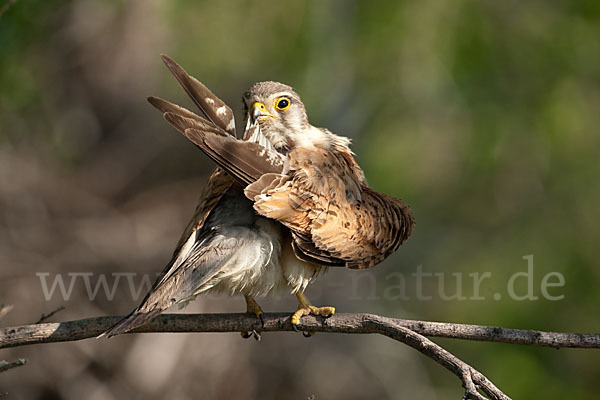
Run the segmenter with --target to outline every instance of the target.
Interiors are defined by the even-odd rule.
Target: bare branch
[[[303,331],[357,334],[381,334],[406,344],[426,355],[458,376],[461,380],[466,391],[465,398],[481,400],[486,398],[478,390],[487,395],[491,399],[509,399],[481,373],[424,336],[531,345],[559,348],[600,348],[600,334],[563,333],[513,329],[485,326],[396,319],[367,314],[337,314],[325,319],[312,316],[302,317],[299,327]],[[263,313],[264,326],[253,316],[246,314],[162,314],[145,326],[133,331],[133,333],[152,332],[246,332],[254,330],[265,332],[292,331],[288,313]],[[70,341],[96,337],[120,320],[119,316],[91,318],[60,323],[46,323],[4,328],[0,329],[0,349],[31,344]]]
[[[380,321],[389,324],[402,326],[424,336],[530,345],[557,348],[600,348],[600,334],[569,333],[514,329],[500,327],[388,318],[370,314],[348,314],[338,313],[324,320],[315,318],[311,316],[303,317],[299,326],[303,330],[318,332],[355,333],[380,333],[370,328],[369,321]],[[255,329],[263,332],[291,330],[288,313],[263,313],[265,324],[262,329],[256,318],[244,313],[238,314],[162,314],[146,325],[132,332],[243,332]],[[31,344],[80,340],[98,336],[123,317],[117,316],[106,316],[59,323],[49,323],[0,328],[0,349]]]
[[[0,373],[8,370],[14,368],[25,365],[28,363],[28,359],[19,359],[9,362],[4,361],[4,360],[0,361]]]

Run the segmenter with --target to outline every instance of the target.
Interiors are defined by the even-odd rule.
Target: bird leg
[[[292,325],[296,330],[296,325],[298,325],[301,317],[311,314],[321,316],[327,317],[333,315],[335,312],[335,308],[326,306],[327,307],[317,307],[313,306],[305,296],[301,293],[297,291],[296,296],[299,302],[298,310],[292,315],[291,320]]]
[[[261,308],[253,298],[247,295],[244,295],[247,307],[247,313],[253,314],[259,319],[261,323],[261,327],[264,326],[264,321],[262,316],[263,312]],[[252,336],[258,341],[262,340],[259,332],[253,329],[252,331],[245,332],[241,332],[241,336],[244,338],[248,338]]]

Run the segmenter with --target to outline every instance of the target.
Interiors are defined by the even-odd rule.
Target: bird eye
[[[289,108],[290,104],[290,100],[284,97],[281,97],[276,99],[275,100],[274,104],[276,109],[280,111],[284,111]]]

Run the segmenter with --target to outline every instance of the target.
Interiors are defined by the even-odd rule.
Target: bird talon
[[[253,329],[252,331],[240,332],[242,338],[247,339],[253,336],[256,341],[261,341],[261,333]]]
[[[255,315],[260,321],[261,329],[264,328],[264,324],[263,311],[253,298],[249,296],[244,296],[246,301],[247,307],[247,313]],[[242,332],[242,337],[247,338],[253,336],[256,341],[261,341],[261,336],[260,331],[253,329],[252,331]]]
[[[247,307],[247,313],[255,315],[260,321],[261,324],[261,328],[264,327],[264,323],[263,312],[259,305],[257,303],[252,297],[248,296],[244,296],[246,301]]]
[[[250,338],[253,334],[252,331],[247,331],[245,332],[240,332],[242,338],[246,339]]]
[[[310,315],[310,314],[319,316],[328,317],[335,313],[335,308],[326,306],[324,307],[318,307],[311,305],[308,299],[304,295],[300,293],[296,293],[299,302],[299,306],[297,310],[292,314],[291,319],[292,328],[297,332],[299,331],[297,326],[303,316]],[[315,332],[302,331],[304,336],[307,337],[313,336]]]
[[[309,305],[310,313],[311,314],[326,317],[328,317],[334,314],[335,314],[335,308],[333,307],[328,306],[320,307],[316,307],[311,305],[310,307]]]

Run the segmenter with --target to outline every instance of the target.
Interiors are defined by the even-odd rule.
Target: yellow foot
[[[310,304],[309,300],[301,293],[296,293],[299,302],[299,306],[296,312],[295,311],[291,318],[291,322],[294,327],[299,324],[300,318],[304,316],[309,314],[327,317],[332,315],[336,312],[334,307],[316,307]]]
[[[262,316],[263,312],[261,308],[253,298],[245,295],[245,298],[247,306],[247,313],[254,314],[259,319],[261,323],[261,327],[264,326],[264,321]],[[248,338],[252,336],[258,341],[262,340],[261,339],[260,331],[254,330],[247,332],[241,332],[241,336],[244,338]]]
[[[250,313],[256,315],[256,317],[260,319],[262,324],[264,325],[263,317],[262,316],[263,312],[261,308],[253,298],[249,296],[245,296],[245,298],[247,306],[247,313]]]

